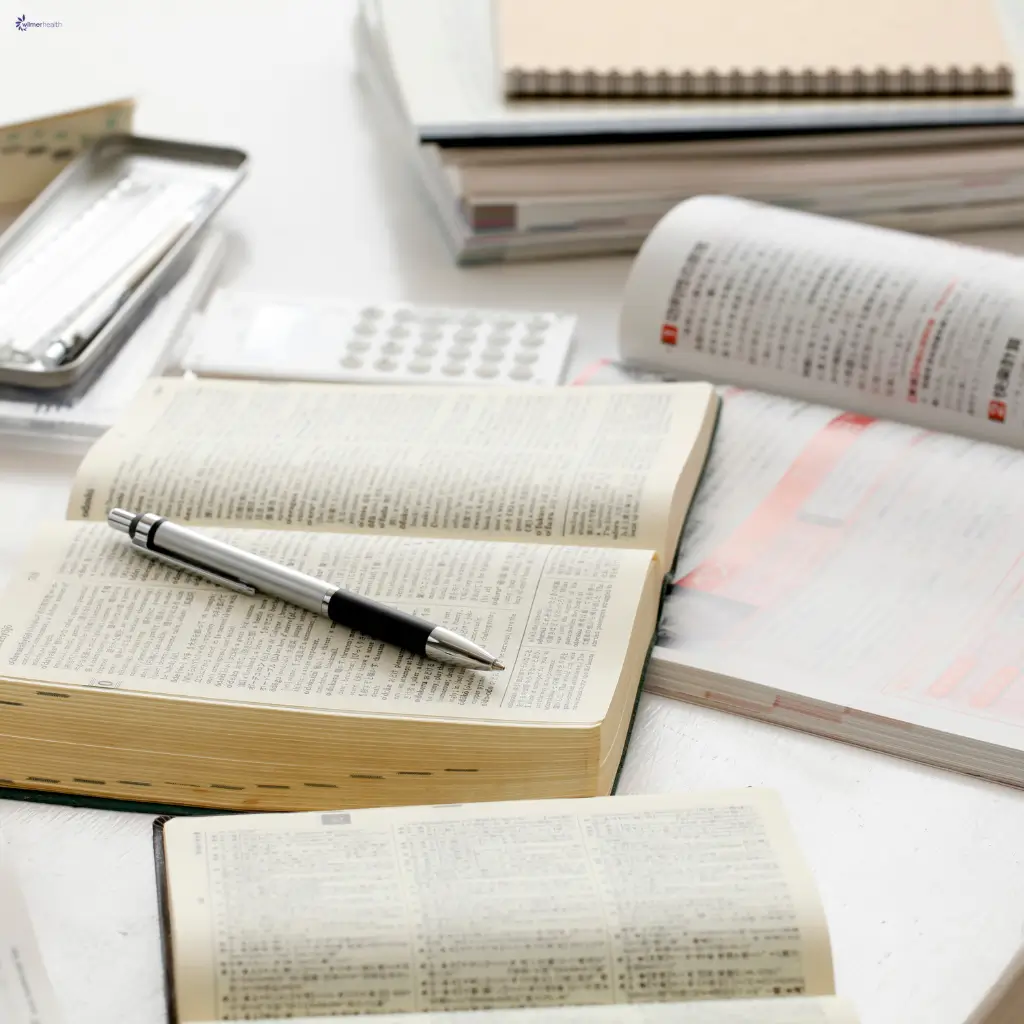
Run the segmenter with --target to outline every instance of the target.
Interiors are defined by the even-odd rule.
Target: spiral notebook
[[[498,46],[506,96],[594,96],[659,97],[990,95],[1013,93],[1012,58],[994,0],[841,0],[827,3],[817,0],[639,0],[498,0]]]

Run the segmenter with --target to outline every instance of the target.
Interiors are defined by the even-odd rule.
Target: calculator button
[[[345,356],[341,361],[341,365],[350,369],[359,369],[363,364],[363,360],[357,356],[353,355]]]
[[[394,321],[399,322],[406,322],[414,320],[416,316],[414,312],[408,309],[398,309],[394,311],[393,316]]]
[[[515,362],[520,364],[527,365],[531,364],[537,361],[539,355],[535,352],[529,351],[524,351],[515,353],[514,358]]]
[[[448,355],[451,360],[458,361],[463,361],[469,358],[472,350],[466,346],[454,346],[449,350]]]
[[[372,323],[360,322],[354,328],[354,333],[361,335],[371,335],[376,333],[377,329],[376,325]]]
[[[475,372],[477,376],[484,378],[493,378],[499,375],[499,368],[493,364],[483,363],[476,368]]]
[[[532,372],[529,368],[521,366],[516,366],[510,371],[509,375],[513,380],[523,381],[530,380],[533,376]]]
[[[456,331],[453,337],[457,341],[466,342],[470,342],[476,339],[476,332],[468,328],[463,328]]]
[[[390,372],[396,370],[398,364],[393,359],[387,358],[381,358],[374,363],[374,367],[378,370],[384,372]]]
[[[501,348],[507,345],[511,339],[509,335],[503,334],[494,334],[487,339],[486,344],[488,348]]]
[[[347,346],[348,353],[366,352],[371,347],[368,341],[355,339],[349,342]]]
[[[442,368],[443,373],[450,376],[460,376],[465,370],[465,366],[458,363],[447,363]]]
[[[365,319],[378,319],[383,315],[383,311],[378,307],[371,306],[369,307],[365,307],[361,312],[361,316]]]
[[[461,322],[466,327],[475,327],[481,324],[481,320],[479,316],[471,314],[462,317]]]
[[[507,317],[498,317],[493,322],[493,326],[496,331],[507,331],[512,329],[516,325],[516,321]]]
[[[381,350],[385,353],[392,354],[397,354],[402,352],[405,350],[405,346],[399,341],[390,341],[382,345]]]
[[[408,336],[410,332],[408,328],[400,324],[396,324],[388,330],[389,336],[393,338],[403,338]]]
[[[429,372],[431,368],[431,364],[428,360],[420,359],[416,359],[408,364],[411,371],[415,373],[420,374]]]
[[[420,337],[425,341],[434,341],[438,340],[442,337],[443,332],[435,326],[429,326],[431,327],[426,327],[420,331]]]
[[[436,354],[438,350],[436,345],[425,343],[417,346],[414,351],[416,355],[424,357],[430,357]]]
[[[529,334],[521,340],[520,344],[528,348],[540,348],[544,343],[546,337],[542,334]]]
[[[480,356],[482,362],[496,364],[501,363],[504,358],[504,352],[500,350],[486,350]]]

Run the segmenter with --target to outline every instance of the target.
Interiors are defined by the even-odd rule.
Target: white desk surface
[[[13,2],[4,0],[0,14],[0,92],[18,77],[27,98],[136,94],[138,132],[241,145],[251,153],[253,172],[221,218],[238,246],[227,279],[249,287],[345,296],[558,309],[581,314],[580,364],[614,351],[617,303],[629,261],[612,259],[459,270],[453,265],[410,173],[378,137],[354,76],[351,29],[355,0],[294,0],[290,3],[177,0],[172,4],[93,2],[34,12],[65,21],[62,29],[15,33]],[[1024,793],[660,698],[645,697],[632,739],[621,788],[625,792],[765,785],[780,789],[822,893],[832,933],[838,990],[855,1001],[866,1024],[960,1024],[1022,940],[1024,921]],[[164,1020],[149,816],[0,800],[0,825],[12,848],[51,977],[70,1024],[140,1024]],[[0,441],[0,577],[7,574],[34,522],[61,515],[75,460],[13,452]],[[1023,232],[996,241],[1024,252]]]

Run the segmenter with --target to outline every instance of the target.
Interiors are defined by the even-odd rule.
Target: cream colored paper
[[[574,1007],[552,1007],[504,1011],[494,1010],[417,1014],[386,1014],[375,1017],[375,1024],[858,1024],[858,1018],[850,1005],[840,999],[803,997],[780,1000],[731,1000],[711,1002]],[[287,1024],[324,1024],[338,1018],[289,1018]],[[286,1024],[284,1020],[262,1022],[264,1024]]]
[[[605,716],[621,671],[653,553],[643,551],[278,531],[216,531],[217,537],[469,636],[506,662],[505,672],[475,673],[425,660],[277,600],[238,594],[146,558],[106,525],[63,522],[43,529],[0,603],[0,673],[2,677],[272,705],[387,715],[411,715],[484,721],[597,722]]]
[[[69,503],[68,517],[102,520],[111,506],[157,512],[179,521],[213,525],[246,524],[263,528],[483,538],[644,548],[666,553],[672,497],[707,423],[711,388],[699,384],[584,392],[565,389],[420,389],[327,385],[281,385],[161,379],[149,382],[125,418],[92,449],[80,469]]]
[[[813,887],[774,794],[747,789],[735,792],[406,808],[326,813],[172,820],[165,831],[177,997],[182,1021],[234,1015],[273,1016],[513,1007],[529,1004],[596,1004],[833,993],[832,971],[825,922]]]

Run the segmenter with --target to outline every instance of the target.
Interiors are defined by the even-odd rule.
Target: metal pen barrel
[[[326,607],[337,586],[249,552],[243,552],[238,549],[152,514],[140,516],[132,536],[133,544],[158,552],[163,552],[248,584],[261,592],[278,598],[320,615],[326,614]]]

